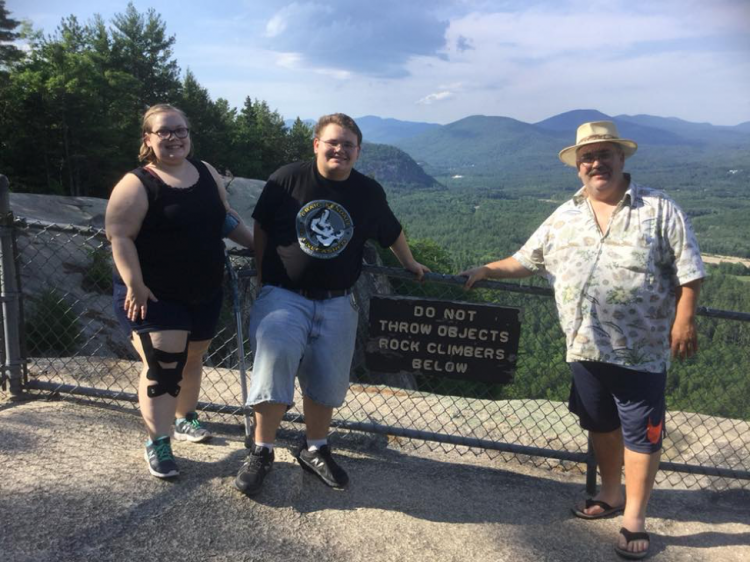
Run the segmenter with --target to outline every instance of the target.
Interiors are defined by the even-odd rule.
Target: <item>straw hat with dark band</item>
[[[579,148],[591,144],[603,142],[611,142],[620,145],[624,153],[626,159],[637,151],[637,143],[631,140],[620,138],[616,125],[612,122],[608,121],[598,121],[594,122],[585,123],[578,127],[576,137],[576,144],[563,149],[559,154],[560,160],[565,164],[572,167],[576,167],[576,153]]]

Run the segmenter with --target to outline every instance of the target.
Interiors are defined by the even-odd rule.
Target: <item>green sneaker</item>
[[[185,418],[180,419],[175,421],[174,435],[175,439],[182,441],[187,441],[195,443],[204,442],[210,440],[213,436],[201,423],[196,412],[192,412],[187,414]]]
[[[179,471],[173,455],[169,436],[165,436],[155,439],[157,440],[147,442],[145,452],[145,458],[148,464],[150,473],[154,476],[160,478],[171,478],[179,475]]]

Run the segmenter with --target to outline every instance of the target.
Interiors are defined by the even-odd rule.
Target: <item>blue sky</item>
[[[338,110],[354,116],[373,115],[415,121],[448,123],[473,114],[502,115],[532,123],[571,109],[597,109],[612,115],[645,113],[729,126],[750,120],[750,0],[559,0],[555,1],[489,0],[296,0],[228,0],[163,2],[133,1],[139,12],[154,7],[176,38],[175,57],[183,70],[189,67],[214,98],[222,97],[239,107],[246,96],[263,99],[286,118],[314,118]],[[52,34],[62,17],[72,14],[85,23],[97,12],[107,20],[126,9],[126,0],[6,0],[6,7],[14,18],[30,20],[34,27]]]

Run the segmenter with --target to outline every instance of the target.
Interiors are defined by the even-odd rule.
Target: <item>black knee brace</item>
[[[189,341],[187,341],[183,352],[167,352],[154,348],[149,334],[139,334],[147,363],[148,369],[146,376],[148,380],[156,381],[147,387],[147,394],[151,399],[167,393],[175,397],[179,396],[180,388],[179,384],[182,379],[182,374],[187,358]],[[176,363],[174,368],[165,368],[159,363]]]

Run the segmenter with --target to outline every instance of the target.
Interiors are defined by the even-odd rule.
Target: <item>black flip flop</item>
[[[624,511],[624,505],[614,507],[605,502],[588,498],[585,503],[582,509],[577,506],[571,509],[572,512],[576,517],[587,520],[592,520],[605,518],[613,516]],[[601,507],[603,511],[593,515],[585,513],[584,510],[595,506]]]
[[[632,532],[622,526],[619,533],[623,535],[628,544],[637,540],[645,540],[649,542],[649,546],[650,548],[650,535],[646,532]],[[639,560],[645,558],[648,554],[649,548],[641,552],[631,552],[616,545],[615,543],[614,548],[615,552],[620,556],[626,559],[633,560]]]

